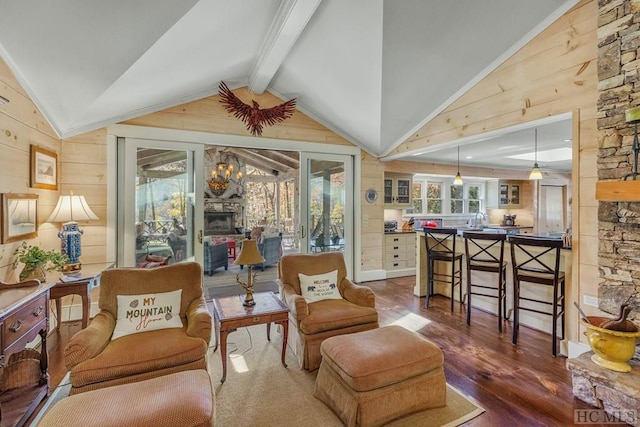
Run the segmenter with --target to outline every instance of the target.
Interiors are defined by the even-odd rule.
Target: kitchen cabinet
[[[523,182],[516,180],[501,180],[497,181],[492,181],[487,183],[486,208],[498,208],[500,209],[521,208],[523,204]]]
[[[385,173],[384,182],[384,201],[385,207],[408,208],[412,206],[411,194],[412,186],[412,175],[408,174],[393,174]]]
[[[522,181],[499,181],[499,208],[520,208],[522,205]]]
[[[413,232],[395,233],[385,234],[385,269],[387,273],[387,278],[407,276],[415,274],[416,257],[416,234]]]

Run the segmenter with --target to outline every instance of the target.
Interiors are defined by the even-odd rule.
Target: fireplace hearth
[[[219,235],[223,235],[236,234],[234,219],[234,212],[204,212],[204,236]]]

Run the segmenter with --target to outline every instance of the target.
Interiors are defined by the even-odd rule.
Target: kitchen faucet
[[[472,228],[476,228],[480,229],[484,227],[484,223],[487,219],[487,216],[483,213],[478,211],[470,221],[469,226]]]

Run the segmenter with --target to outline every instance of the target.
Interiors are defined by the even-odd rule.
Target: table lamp
[[[84,197],[72,193],[69,195],[64,195],[60,197],[54,210],[47,222],[62,222],[62,230],[57,234],[61,241],[61,253],[67,255],[68,259],[63,269],[65,272],[81,270],[81,264],[79,260],[81,253],[81,236],[84,230],[80,230],[77,221],[97,220],[98,218],[88,205]]]
[[[241,265],[248,265],[248,278],[246,284],[240,281],[238,273],[236,276],[236,280],[246,291],[245,300],[242,305],[250,307],[256,305],[253,295],[253,282],[255,278],[252,274],[252,265],[265,263],[265,261],[258,249],[256,240],[247,239],[243,240],[241,250],[239,255],[234,262],[234,264]]]

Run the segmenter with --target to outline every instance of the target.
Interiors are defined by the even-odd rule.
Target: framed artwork
[[[4,193],[2,196],[2,207],[1,211],[2,227],[2,231],[1,240],[3,244],[15,241],[34,238],[38,235],[37,231],[38,223],[37,209],[38,195],[32,194],[22,194]]]
[[[33,188],[40,188],[54,190],[58,190],[58,157],[56,153],[31,144],[31,157],[30,186]]]

